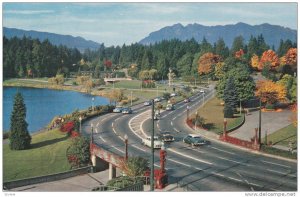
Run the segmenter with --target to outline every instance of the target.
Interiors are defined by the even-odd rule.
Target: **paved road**
[[[186,117],[186,103],[177,103],[175,111],[167,112],[162,112],[162,119],[156,122],[155,127],[156,134],[164,129],[170,131],[176,136],[176,141],[167,147],[167,170],[170,183],[178,183],[182,185],[188,185],[189,190],[198,191],[262,191],[297,191],[297,163],[268,157],[241,150],[237,148],[232,147],[211,139],[211,144],[196,148],[188,146],[182,142],[182,137],[194,131],[186,126],[184,120]],[[150,148],[141,145],[141,138],[150,131],[149,118],[149,107],[145,107],[141,105],[133,107],[134,113],[129,115],[117,114],[108,114],[104,116],[92,119],[84,124],[83,131],[90,132],[90,122],[96,125],[94,139],[97,144],[119,155],[124,155],[124,135],[127,134],[129,139],[129,155],[134,156],[139,155],[150,159]],[[202,104],[202,95],[193,98],[190,104],[194,110]],[[159,168],[159,152],[155,150],[155,166]],[[136,124],[129,126],[129,122],[135,122],[131,119],[137,119]],[[210,90],[207,95],[213,90]]]

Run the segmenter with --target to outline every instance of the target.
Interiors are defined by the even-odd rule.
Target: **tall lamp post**
[[[81,135],[81,127],[82,117],[80,115],[79,120],[79,124],[80,122],[79,128],[79,132]]]
[[[152,115],[152,124],[151,141],[151,160],[150,164],[151,166],[150,183],[150,191],[154,191],[154,100],[151,100],[152,106],[152,112],[151,117]]]
[[[128,137],[126,133],[124,137],[125,149],[125,161],[129,160],[128,159]]]
[[[131,107],[132,105],[132,96],[133,92],[131,90]]]
[[[198,111],[196,111],[195,117],[194,130],[196,130],[196,124],[198,115]]]
[[[259,97],[259,134],[258,139],[259,137],[258,143],[259,141],[259,147],[261,144],[261,100]]]
[[[203,91],[202,96],[202,106],[204,106],[204,102],[205,96],[204,97],[205,93]]]
[[[92,112],[94,112],[94,97],[92,97]]]
[[[91,123],[91,143],[93,143],[93,123]]]
[[[187,117],[186,121],[188,121],[189,117],[189,112],[190,108],[191,107],[187,106]]]

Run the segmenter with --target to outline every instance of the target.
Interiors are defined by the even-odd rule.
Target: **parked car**
[[[145,101],[144,104],[144,106],[149,106],[153,103],[150,101]]]
[[[154,100],[154,102],[160,102],[161,100],[161,98],[160,97],[156,97]]]
[[[166,110],[169,111],[171,111],[175,109],[174,106],[175,105],[169,104],[166,106]]]
[[[190,102],[190,100],[191,99],[187,98],[185,99],[184,100],[185,104],[186,103]]]
[[[202,89],[198,92],[203,93],[204,93],[206,92]]]
[[[171,142],[175,141],[174,135],[173,137],[170,132],[164,132],[162,133],[161,133],[160,137],[163,142]]]
[[[192,146],[197,146],[207,144],[207,141],[203,139],[200,135],[194,134],[189,134],[189,135],[184,138],[183,137],[183,142],[189,144],[194,145]]]
[[[123,108],[122,113],[125,114],[131,114],[132,113],[132,109],[130,108]]]
[[[154,136],[154,148],[156,149],[160,149],[162,147],[163,143],[161,140],[159,140],[158,136]],[[142,139],[142,144],[146,146],[151,147],[151,137],[147,137],[147,138]]]
[[[177,94],[175,93],[171,93],[170,96],[173,97],[177,96]]]
[[[123,107],[115,107],[117,108],[113,109],[113,112],[116,113],[121,113],[123,109]]]

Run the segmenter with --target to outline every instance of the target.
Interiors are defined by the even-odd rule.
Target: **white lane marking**
[[[106,141],[100,134],[100,137],[99,137],[103,142],[107,142]]]
[[[220,149],[212,146],[207,146],[210,148],[223,152],[233,155],[237,155],[236,154],[231,152]]]
[[[174,128],[175,131],[179,133],[180,131],[178,129]]]
[[[270,164],[284,167],[288,168],[292,168],[289,166],[285,165],[271,162],[263,160],[260,160],[261,162]]]
[[[145,152],[147,151],[135,145],[132,145],[132,147],[136,147],[135,148],[140,150],[144,152]]]
[[[267,169],[267,171],[274,172],[282,175],[289,176],[293,178],[296,178],[297,176],[290,174],[288,173],[290,172],[283,172],[270,169]]]
[[[238,174],[250,187],[253,192],[254,190],[252,186],[250,186],[250,184],[247,179],[244,178],[241,174],[237,172],[236,174]]]
[[[171,124],[173,127],[173,122],[171,120]]]
[[[96,127],[98,127],[100,122],[99,121],[96,125]]]
[[[118,135],[114,127],[114,122],[112,122],[112,129],[115,134]]]
[[[191,168],[192,166],[178,161],[173,159],[167,158],[167,161],[172,161],[172,162],[180,164]]]
[[[248,166],[249,167],[254,165],[247,164],[237,161],[225,158],[220,156],[216,156],[216,158],[217,158],[228,161],[240,164],[241,165]]]
[[[114,147],[116,146],[111,146],[111,148],[113,148],[119,151],[120,152],[124,153],[124,151],[119,149],[120,148]]]
[[[173,148],[169,148],[166,150],[173,152],[173,153],[181,155],[181,156],[189,158],[193,160],[198,161],[202,163],[203,163],[210,165],[214,165],[212,163],[204,160],[198,159],[193,157],[179,152],[174,150]]]

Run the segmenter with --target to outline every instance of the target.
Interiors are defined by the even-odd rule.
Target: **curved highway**
[[[195,132],[185,124],[187,105],[192,109],[196,109],[202,105],[204,100],[207,100],[210,95],[213,94],[213,90],[208,90],[205,95],[201,94],[192,97],[190,103],[186,103],[180,102],[175,105],[175,111],[162,111],[160,120],[155,121],[155,134],[164,131],[170,131],[175,137],[176,141],[167,145],[167,163],[166,168],[169,179],[169,183],[178,183],[182,186],[188,186],[189,190],[196,191],[297,191],[297,163],[269,157],[259,154],[255,154],[214,140],[210,140],[210,144],[198,147],[192,147],[182,142],[182,138],[189,133]],[[134,113],[125,115],[117,113],[112,113],[91,119],[83,124],[83,131],[89,134],[91,130],[90,126],[92,122],[94,126],[94,142],[100,146],[114,153],[121,155],[125,154],[124,136],[127,135],[129,144],[128,149],[129,156],[140,156],[151,159],[151,149],[141,144],[142,138],[150,134],[151,127],[150,114],[151,107],[140,104],[132,107]],[[159,151],[155,151],[155,166],[159,168]]]

